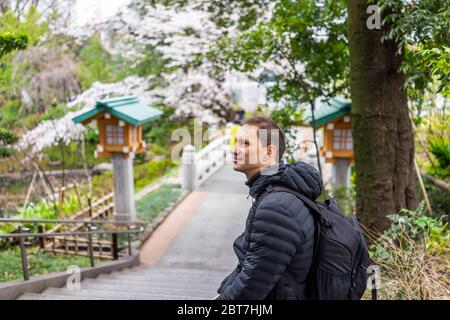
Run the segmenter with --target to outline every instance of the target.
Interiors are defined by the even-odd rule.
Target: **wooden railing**
[[[45,243],[46,240],[56,238],[63,243],[63,249],[56,248],[56,240],[53,250],[54,253],[68,253],[72,252],[78,255],[87,256],[90,258],[91,266],[95,266],[95,258],[114,259],[119,259],[120,255],[120,249],[118,241],[118,235],[123,235],[127,236],[128,244],[128,255],[132,255],[131,246],[131,235],[140,233],[144,230],[142,222],[129,223],[104,220],[58,220],[36,219],[8,219],[0,218],[0,223],[32,224],[33,225],[47,223],[56,223],[61,225],[68,224],[81,224],[88,230],[81,230],[73,232],[67,231],[48,233],[43,232],[31,233],[20,224],[16,233],[0,234],[0,239],[18,239],[22,263],[23,275],[25,280],[29,280],[29,272],[27,252],[27,246],[26,239],[30,238],[34,238],[38,239],[40,244]],[[110,254],[105,254],[106,250],[101,250],[110,242],[99,240],[97,242],[97,248],[100,248],[96,255],[96,248],[93,236],[111,236]],[[116,227],[98,229],[94,225],[107,226],[116,226]],[[127,230],[119,230],[117,226],[127,227]],[[85,250],[80,250],[82,245]]]
[[[116,240],[113,235],[110,240],[89,239],[80,237],[62,236],[56,236],[48,239],[43,237],[38,244],[46,252],[66,254],[81,256],[88,256],[87,244],[90,240],[92,244],[94,258],[111,260],[115,259],[113,248]],[[93,222],[104,219],[112,218],[114,210],[113,192],[102,197],[93,203],[89,203],[87,207],[76,213],[70,216],[68,220],[74,221],[81,220],[85,220]],[[39,226],[39,232],[51,235],[64,231],[64,224],[58,223],[53,227],[46,231],[43,224]],[[71,227],[67,229],[69,233],[77,232],[84,227],[84,223],[76,223]]]

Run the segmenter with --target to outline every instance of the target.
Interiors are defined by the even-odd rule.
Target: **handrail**
[[[120,221],[98,220],[69,220],[65,219],[61,220],[51,219],[18,219],[4,218],[0,218],[0,223],[56,223],[65,224],[63,223],[72,224],[123,224],[127,225],[140,224],[144,224],[144,221],[135,221],[131,222],[125,221]]]
[[[127,235],[128,241],[128,254],[132,255],[131,246],[131,240],[130,236],[133,234],[138,234],[144,231],[144,223],[140,222],[112,221],[99,220],[95,221],[58,220],[38,219],[18,219],[0,218],[0,223],[57,223],[62,224],[66,223],[71,224],[75,223],[87,225],[89,231],[65,232],[44,233],[40,232],[36,233],[22,233],[27,230],[20,224],[18,228],[19,233],[6,233],[0,234],[0,239],[5,238],[15,238],[19,239],[19,245],[20,249],[23,275],[25,281],[29,280],[29,268],[27,252],[25,244],[25,239],[30,237],[37,238],[48,238],[66,236],[88,236],[88,247],[90,262],[92,267],[95,267],[92,235],[98,234],[102,235],[111,234],[112,238],[112,247],[111,245],[113,259],[118,259],[118,235],[123,234]],[[126,225],[128,230],[97,229],[93,224],[107,224]],[[140,225],[139,229],[135,229],[136,225]]]
[[[141,227],[139,230],[129,230],[125,231],[119,230],[104,230],[104,229],[92,231],[65,232],[53,233],[50,234],[46,233],[14,233],[4,234],[0,233],[0,238],[19,238],[40,237],[49,238],[53,237],[62,236],[80,236],[84,235],[103,234],[128,234],[139,233],[143,231]]]

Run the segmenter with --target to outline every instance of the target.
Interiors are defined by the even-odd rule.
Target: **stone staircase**
[[[41,293],[26,293],[19,297],[18,300],[207,300],[211,299],[216,295],[216,291],[222,281],[227,274],[227,271],[193,269],[165,267],[149,267],[140,266],[102,275],[94,279],[86,279],[82,281],[80,289],[58,288],[49,288]]]

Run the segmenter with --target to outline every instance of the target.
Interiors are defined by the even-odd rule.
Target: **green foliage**
[[[304,110],[302,109],[291,106],[287,106],[283,108],[276,109],[271,112],[270,116],[273,120],[284,128],[289,128],[293,126],[296,126],[304,124]]]
[[[352,183],[349,188],[345,186],[336,187],[331,190],[333,197],[337,202],[339,206],[344,213],[349,216],[353,215],[356,209],[355,207],[356,203],[356,188],[354,183]]]
[[[42,121],[49,120],[56,120],[63,117],[65,114],[73,110],[73,109],[68,107],[64,104],[57,106],[48,108],[42,117]]]
[[[425,49],[416,53],[420,56],[421,60],[428,63],[428,68],[430,71],[430,76],[436,76],[437,80],[439,84],[437,91],[450,98],[450,47],[444,47],[439,48]]]
[[[270,18],[260,19],[269,4],[265,1],[235,1],[245,9],[240,15],[240,22],[241,32],[235,37],[226,36],[218,42],[218,47],[207,55],[221,68],[235,70],[248,73],[269,61],[278,65],[283,71],[270,76],[274,80],[268,91],[268,97],[275,101],[282,101],[289,105],[304,102],[310,103],[320,96],[330,97],[340,93],[346,93],[349,68],[348,63],[349,56],[346,41],[346,1],[296,1],[280,0],[271,2],[274,6]],[[214,3],[211,7],[218,10],[227,10]],[[299,65],[303,66],[301,71]]]
[[[17,97],[14,97],[13,90],[17,85],[17,81],[12,81],[13,69],[12,61],[13,55],[13,50],[20,49],[25,49],[28,45],[32,46],[37,44],[39,40],[48,30],[48,22],[42,20],[41,15],[32,4],[27,13],[19,20],[11,10],[0,16],[0,28],[2,31],[0,34],[0,98],[7,97],[8,99],[2,109],[1,112],[0,126],[11,128],[15,125],[17,120],[20,106],[20,102]]]
[[[427,143],[425,147],[427,152],[432,155],[432,163],[425,163],[425,166],[427,173],[442,179],[444,179],[450,176],[450,128],[448,125],[450,118],[447,114],[447,105],[440,109],[436,108],[431,110],[433,113],[422,120],[423,124],[421,128],[419,127],[418,135],[423,135]]]
[[[3,106],[1,107],[0,120],[0,126],[5,128],[12,129],[16,127],[17,123],[21,120],[19,114],[20,105],[20,101],[16,99],[11,99],[13,100],[7,100]]]
[[[61,209],[61,217],[59,214],[59,203],[56,204],[52,201],[44,199],[37,202],[28,204],[26,208],[17,208],[18,214],[13,217],[19,219],[63,219],[81,210],[76,195],[70,194],[65,196]],[[10,223],[6,224],[0,224],[0,232],[6,233],[10,233],[15,231],[17,227],[17,224]],[[24,226],[30,228],[34,228],[33,231],[37,232],[37,225],[30,223],[25,223]],[[87,200],[82,196],[82,207],[87,206]],[[55,224],[45,224],[46,229],[53,227]]]
[[[13,34],[26,35],[27,41],[29,45],[36,45],[41,38],[48,30],[48,26],[49,22],[42,19],[42,15],[37,9],[34,5],[30,5],[27,13],[19,20],[14,13],[10,10],[0,17],[0,26],[3,32]],[[21,44],[24,45],[23,38]]]
[[[167,153],[167,149],[157,144],[152,144],[150,147],[153,154],[158,155],[166,155]]]
[[[158,178],[171,169],[175,167],[175,164],[169,159],[162,159],[164,160],[153,161],[138,165],[134,165],[134,170],[135,188],[137,192],[146,186],[153,182]]]
[[[139,219],[148,223],[152,221],[164,210],[174,203],[181,195],[181,189],[179,185],[168,184],[164,184],[159,188],[151,192],[137,202],[136,205],[137,214]]]
[[[441,221],[423,215],[424,207],[423,202],[416,211],[404,210],[397,215],[391,216],[392,226],[381,236],[370,230],[366,230],[366,235],[371,239],[370,254],[374,265],[380,268],[382,279],[382,285],[379,291],[380,299],[397,300],[413,300],[446,299],[450,293],[449,281],[447,276],[448,270],[448,255],[450,247],[450,232]]]
[[[449,72],[450,24],[450,2],[438,0],[421,0],[409,2],[394,0],[382,0],[377,2],[380,6],[384,16],[383,24],[388,25],[390,29],[383,35],[383,40],[394,40],[398,48],[398,53],[403,53],[404,57],[401,69],[406,76],[406,86],[408,95],[414,104],[414,107],[419,109],[423,103],[426,92],[440,92],[448,97],[450,90]],[[437,82],[437,90],[432,84]]]
[[[298,126],[304,124],[304,110],[302,109],[291,106],[287,106],[285,107],[273,110],[270,114],[270,118],[280,125],[284,129],[286,138],[286,156],[288,162],[295,162],[294,156],[295,152],[299,147],[295,140],[295,133],[293,127]]]
[[[27,43],[28,39],[25,35],[15,35],[7,33],[3,34],[0,34],[0,57],[1,57],[12,51],[16,50],[20,50],[26,48]]]
[[[80,62],[76,71],[76,74],[82,90],[86,90],[96,81],[107,83],[120,81],[130,75],[134,74],[134,68],[130,66],[130,62],[122,60],[122,57],[112,55],[103,48],[100,40],[97,36],[93,36],[88,40],[87,44],[80,48],[78,55]]]
[[[139,61],[134,69],[134,71],[138,76],[143,77],[150,75],[160,76],[164,73],[172,70],[166,66],[170,61],[169,59],[165,58],[163,54],[157,50],[154,46],[146,45],[144,50],[144,54],[143,58]]]
[[[104,195],[105,194],[113,191],[113,180],[112,173],[113,172],[109,171],[102,174],[93,176],[92,179],[92,185],[94,194],[97,193]]]
[[[437,161],[438,166],[437,166],[435,174],[441,177],[446,177],[450,176],[450,138],[443,136],[428,136],[428,149],[433,155]]]
[[[95,144],[99,143],[99,134],[98,127],[96,126],[88,126],[87,129],[84,134],[84,138],[86,142],[91,144]]]
[[[45,274],[52,272],[65,272],[69,266],[75,265],[81,267],[86,267],[90,266],[90,261],[88,257],[81,257],[65,255],[55,255],[51,253],[46,253],[37,248],[31,248],[26,251],[28,252],[30,276],[35,276]],[[23,279],[20,252],[17,247],[0,252],[0,282],[19,280]]]
[[[432,209],[434,217],[439,218],[450,213],[450,198],[447,193],[441,189],[437,187],[427,179],[424,179],[424,183]],[[417,192],[420,193],[419,189]]]
[[[194,123],[195,119],[191,118],[185,119],[178,119],[174,117],[175,109],[172,107],[162,104],[156,105],[156,107],[162,111],[163,115],[157,120],[147,124],[143,124],[143,136],[148,145],[157,145],[165,148],[167,153],[169,152],[169,147],[172,143],[171,138],[172,132],[177,129],[182,128],[186,128],[189,132],[193,133],[194,129]]]
[[[425,207],[424,202],[421,202],[416,210],[401,209],[398,214],[390,215],[387,217],[391,221],[391,225],[389,229],[385,230],[384,237],[390,241],[395,243],[403,250],[409,250],[411,246],[411,240],[417,243],[421,243],[425,244],[425,247],[435,254],[442,254],[450,251],[450,233],[448,228],[448,224],[444,222],[447,218],[447,216],[443,216],[439,219],[425,215]],[[377,252],[375,249],[375,255]]]
[[[82,90],[85,90],[90,87],[92,83],[96,81],[105,82],[111,82],[113,70],[111,64],[111,55],[104,50],[102,46],[99,38],[94,36],[90,38],[86,46],[82,48],[79,53],[79,57],[81,61],[76,72],[76,74],[79,80]]]
[[[10,146],[11,145],[17,141],[18,139],[14,134],[7,130],[0,127],[0,159],[10,157],[13,153],[13,152]]]

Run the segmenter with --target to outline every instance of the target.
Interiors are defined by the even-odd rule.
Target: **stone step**
[[[16,300],[80,300],[84,298],[82,297],[72,296],[44,293],[25,293]],[[102,299],[96,298],[91,298],[89,299],[96,300],[100,300]]]
[[[159,282],[178,283],[201,283],[216,284],[220,284],[224,277],[225,276],[217,277],[204,276],[198,277],[180,277],[171,275],[157,274],[129,274],[111,273],[113,274],[98,276],[104,279],[121,279],[128,280],[151,281]]]
[[[99,278],[95,279],[87,279],[82,282],[82,287],[84,283],[95,284],[95,283],[111,285],[120,285],[125,284],[129,286],[146,288],[165,289],[163,290],[177,288],[187,290],[193,289],[206,290],[210,292],[215,292],[218,286],[214,283],[182,282],[174,283],[176,282],[145,281],[134,279],[130,280],[129,278],[125,280],[120,278],[115,279],[113,278]]]
[[[157,294],[175,296],[183,296],[187,295],[192,296],[203,297],[213,296],[215,292],[215,289],[201,288],[197,288],[193,287],[189,288],[163,287],[146,287],[136,286],[132,284],[128,283],[124,281],[122,284],[110,284],[98,282],[93,283],[89,282],[85,282],[81,284],[81,290],[99,290],[113,292],[130,292],[142,294]]]
[[[126,273],[137,273],[141,274],[150,273],[176,274],[180,275],[184,275],[201,276],[206,274],[216,276],[225,276],[229,274],[232,270],[222,270],[200,269],[193,268],[191,269],[185,268],[163,267],[152,267],[138,266],[133,268],[125,269],[121,272]]]
[[[155,278],[158,277],[164,278],[185,279],[197,279],[202,282],[205,279],[216,279],[225,278],[229,273],[221,273],[205,271],[201,272],[194,272],[190,273],[185,271],[186,272],[180,272],[153,270],[128,270],[130,271],[119,272],[115,274],[118,274],[130,276],[145,276],[143,277],[151,276]]]
[[[86,289],[76,290],[72,290],[64,288],[48,288],[42,293],[61,296],[78,297],[86,299],[120,300],[176,300],[207,299],[210,297],[195,296],[177,295],[177,296],[165,294],[155,293],[142,293],[128,292],[101,290],[98,289],[94,290]]]
[[[18,299],[27,300],[36,300],[99,299],[122,299],[126,300],[137,299],[153,299],[158,300],[173,299],[177,300],[194,299],[211,299],[216,293],[217,289],[227,273],[222,271],[193,269],[137,266],[139,267],[129,268],[123,270],[101,275],[94,279],[89,278],[82,281],[81,290],[72,290],[65,288],[49,288],[40,294],[29,293],[23,295]]]

